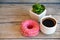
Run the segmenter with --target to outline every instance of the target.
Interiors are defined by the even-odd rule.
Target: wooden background
[[[44,4],[46,7],[47,11],[47,15],[51,15],[57,19],[57,24],[58,24],[56,32],[52,35],[44,35],[41,31],[39,35],[35,37],[32,37],[28,38],[30,37],[25,37],[20,34],[20,32],[21,22],[28,19],[31,19],[30,15],[29,17],[29,12],[28,11],[31,7],[33,5],[29,4],[0,4],[0,40],[21,40],[19,39],[24,40],[22,39],[31,40],[36,40],[34,39],[38,40],[36,39],[41,40],[59,40],[60,38],[60,4]]]
[[[37,0],[0,0],[0,2],[36,2]],[[38,0],[39,3],[40,2],[49,2],[47,3],[52,2],[60,2],[60,0]]]

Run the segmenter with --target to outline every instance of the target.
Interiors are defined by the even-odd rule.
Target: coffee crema
[[[51,27],[55,26],[56,22],[53,18],[45,18],[47,19],[43,19],[42,24],[47,27]]]

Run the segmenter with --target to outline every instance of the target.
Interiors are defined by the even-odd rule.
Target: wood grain
[[[29,37],[26,37],[22,36],[20,32],[21,22],[28,19],[31,19],[30,15],[29,17],[29,12],[28,11],[30,7],[31,9],[31,6],[29,6],[17,5],[18,4],[14,5],[13,4],[11,5],[7,4],[9,5],[6,4],[4,5],[0,5],[0,38],[27,38]],[[39,35],[35,37],[31,37],[31,38],[44,39],[45,40],[46,39],[47,40],[51,38],[51,39],[58,38],[60,38],[60,18],[59,20],[60,16],[60,11],[59,7],[54,7],[56,8],[52,7],[47,7],[47,15],[51,15],[56,18],[58,22],[56,23],[58,24],[56,32],[52,35],[44,35],[41,31]],[[13,40],[14,40],[15,39],[13,39]],[[59,39],[57,39],[57,40],[58,40]]]
[[[23,37],[20,32],[20,27],[21,27],[20,23],[7,23],[3,24],[0,24],[0,38],[26,38],[28,37]],[[34,37],[31,38],[60,38],[60,26],[59,28],[60,24],[58,24],[56,32],[52,35],[44,35],[41,31],[40,34],[38,36]]]

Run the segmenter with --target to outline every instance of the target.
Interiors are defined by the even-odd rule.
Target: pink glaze
[[[39,34],[39,25],[36,21],[32,20],[27,20],[23,22],[22,23],[21,31],[22,35],[27,36],[35,36]]]

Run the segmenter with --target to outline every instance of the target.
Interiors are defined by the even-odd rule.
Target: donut
[[[21,33],[22,35],[30,37],[31,36],[37,36],[39,34],[39,30],[40,26],[39,25],[36,21],[32,20],[26,20],[23,22],[22,22],[21,26],[22,24],[21,29]]]

